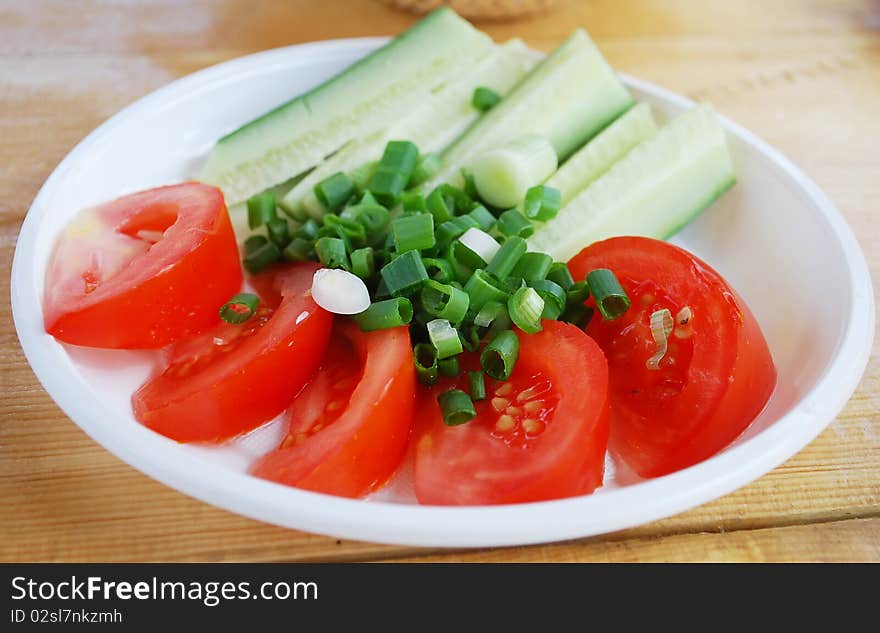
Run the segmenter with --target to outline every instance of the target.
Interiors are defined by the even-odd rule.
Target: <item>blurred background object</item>
[[[385,3],[400,9],[421,14],[446,4],[465,17],[476,20],[496,20],[513,19],[552,9],[569,0],[402,0],[381,0]]]

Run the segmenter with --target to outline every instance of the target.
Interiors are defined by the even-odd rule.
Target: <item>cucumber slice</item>
[[[625,155],[643,141],[656,133],[657,128],[648,103],[640,103],[623,114],[566,161],[544,184],[559,190],[562,196],[561,203],[563,207],[577,195],[602,175]]]
[[[619,235],[638,235],[665,239],[683,227],[735,183],[735,175],[723,128],[715,112],[707,105],[699,105],[682,114],[649,139],[640,144],[561,210],[557,217],[540,227],[529,240],[530,248],[550,254],[555,260],[566,261],[592,242]]]
[[[541,62],[497,105],[481,118],[443,154],[444,166],[431,185],[448,182],[461,186],[460,168],[469,166],[475,156],[523,135],[532,134],[549,138],[561,162],[589,139],[633,104],[633,99],[584,30],[578,28],[553,52]]]
[[[470,69],[494,47],[492,40],[446,7],[433,12],[387,44],[334,77],[222,138],[214,148],[201,175],[201,180],[222,187],[228,204],[234,204],[310,168],[354,138],[366,135],[398,119],[402,114],[419,106],[434,88]]]
[[[355,140],[321,163],[281,201],[282,207],[294,217],[302,218],[308,215],[320,217],[325,211],[314,195],[313,187],[324,178],[338,172],[349,172],[364,164],[380,158],[387,142],[396,139],[405,139],[414,142],[422,153],[442,151],[482,114],[471,105],[471,98],[476,87],[483,86],[491,88],[500,94],[506,94],[535,64],[535,55],[520,39],[514,39],[494,49],[460,78],[452,80],[425,99],[397,123],[363,138]]]

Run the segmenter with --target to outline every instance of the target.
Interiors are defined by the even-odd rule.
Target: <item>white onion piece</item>
[[[319,306],[330,312],[337,314],[357,314],[367,309],[370,304],[369,292],[362,279],[351,273],[341,269],[330,269],[322,268],[314,273],[312,288],[312,297]]]
[[[471,227],[458,239],[461,243],[480,257],[484,262],[489,263],[500,248],[500,244],[491,236],[487,233],[477,228]]]

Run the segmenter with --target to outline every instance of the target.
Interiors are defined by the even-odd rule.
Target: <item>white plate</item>
[[[42,330],[41,301],[47,259],[59,230],[79,209],[132,191],[193,177],[217,137],[327,77],[386,41],[374,38],[322,42],[269,51],[227,62],[178,80],[126,108],[94,131],[66,157],[40,190],[23,224],[13,264],[12,295],[15,324],[24,350],[39,380],[64,411],[97,442],[141,471],[189,495],[237,513],[282,526],[346,538],[423,546],[495,546],[560,540],[618,530],[677,513],[723,495],[763,475],[806,445],[833,419],[851,395],[866,365],[873,336],[874,308],[870,278],[862,254],[847,225],[823,193],[791,163],[748,131],[725,119],[740,183],[674,240],[707,260],[744,295],[764,330],[779,371],[779,385],[764,412],[734,444],[720,454],[694,467],[651,481],[638,481],[609,469],[606,486],[593,495],[549,502],[495,507],[444,508],[412,505],[405,473],[392,486],[369,501],[350,500],[297,490],[250,477],[244,472],[249,461],[276,441],[277,428],[270,426],[222,450],[179,445],[139,425],[132,416],[128,397],[148,373],[155,354],[65,348]],[[652,103],[661,119],[685,109],[691,101],[639,80],[625,78],[637,98]]]

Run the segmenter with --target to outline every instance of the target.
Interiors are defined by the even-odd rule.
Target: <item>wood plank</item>
[[[518,562],[623,562],[636,563],[669,562],[880,562],[880,517],[815,524],[715,533],[706,532],[665,536],[649,536],[629,539],[591,540],[562,544],[510,549],[502,549],[394,559],[397,562],[447,562],[494,563],[514,560]]]
[[[855,1],[702,3],[691,0],[621,3],[610,0],[590,0],[526,21],[482,24],[497,40],[520,34],[533,45],[547,50],[576,24],[585,23],[616,68],[712,103],[786,153],[824,187],[854,228],[875,279],[880,279],[880,187],[877,177],[880,91],[880,5]],[[398,31],[414,19],[369,0],[342,0],[333,4],[286,0],[255,4],[245,0],[119,3],[33,1],[0,5],[0,214],[0,292],[7,297],[12,254],[21,220],[37,190],[61,158],[96,125],[128,103],[180,75],[254,50],[321,38],[385,34]],[[0,305],[0,498],[1,560],[344,560],[411,555],[421,550],[343,541],[264,525],[197,502],[141,475],[95,444],[59,411],[34,378],[17,344],[8,305]],[[491,556],[506,560],[640,556],[654,560],[685,558],[692,551],[734,560],[753,545],[757,556],[815,556],[815,539],[832,538],[828,556],[871,561],[875,524],[843,520],[855,517],[876,517],[880,509],[880,352],[875,344],[866,377],[844,411],[824,434],[785,464],[736,493],[682,514],[617,534],[553,546],[501,550]],[[331,12],[346,19],[327,19]]]

